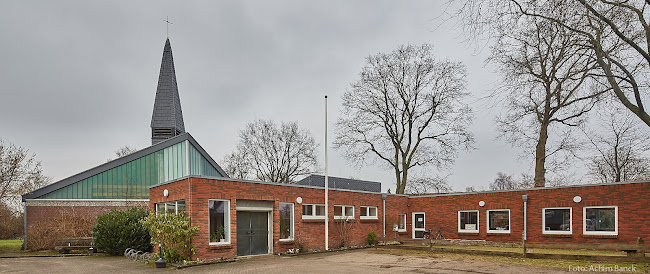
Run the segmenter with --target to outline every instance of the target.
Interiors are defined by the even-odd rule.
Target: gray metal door
[[[268,212],[253,212],[237,211],[237,255],[241,256],[263,254],[268,254],[268,238],[269,234],[268,227]]]

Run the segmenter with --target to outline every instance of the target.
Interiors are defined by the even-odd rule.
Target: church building
[[[201,230],[191,239],[196,251],[192,259],[231,258],[241,256],[278,253],[294,249],[322,249],[365,244],[366,236],[372,231],[389,239],[422,239],[427,231],[439,231],[449,239],[462,239],[520,243],[524,238],[529,242],[576,243],[587,244],[636,243],[638,238],[650,239],[650,212],[649,208],[650,181],[523,189],[519,190],[421,195],[405,195],[382,193],[380,183],[330,177],[328,200],[326,204],[323,176],[312,175],[294,184],[288,184],[232,179],[222,169],[185,129],[175,74],[171,45],[168,38],[164,48],[151,124],[151,146],[85,171],[24,195],[27,238],[31,237],[30,228],[58,214],[87,215],[96,216],[112,209],[137,206],[147,208],[159,214],[174,214],[184,211]],[[325,240],[325,222],[329,225],[329,234]]]

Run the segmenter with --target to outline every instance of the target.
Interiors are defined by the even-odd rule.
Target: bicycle
[[[438,227],[436,232],[435,239],[438,240],[446,240],[446,238],[442,232],[441,231],[442,228],[440,227]],[[430,228],[429,233],[431,230]]]

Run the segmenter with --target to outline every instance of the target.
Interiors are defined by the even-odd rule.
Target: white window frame
[[[354,219],[355,217],[355,209],[353,205],[334,205],[334,214],[336,214],[336,208],[338,207],[342,207],[343,210],[342,211],[343,216],[338,216],[334,215],[334,219]],[[352,215],[350,216],[345,215],[347,211],[346,208],[352,208]]]
[[[302,219],[322,219],[324,220],[326,216],[320,216],[316,215],[316,206],[326,206],[323,204],[303,204],[303,206],[311,206],[312,208],[312,215],[304,215],[304,211],[303,209],[302,215]]]
[[[285,239],[279,238],[279,241],[293,241],[294,239],[294,234],[295,212],[295,207],[293,203],[286,203],[283,202],[279,203],[280,206],[286,204],[292,205],[291,206],[291,213],[290,236],[289,238],[283,238]],[[278,237],[280,237],[279,233],[278,232]],[[316,212],[314,211],[313,211],[314,213]]]
[[[210,229],[210,222],[209,205],[210,201],[222,201],[226,203],[224,215],[224,224],[228,224],[224,226],[224,236],[226,237],[225,242],[212,242],[209,238],[209,245],[226,245],[231,244],[231,234],[230,213],[231,215],[230,206],[230,200],[218,199],[209,199],[208,202],[208,229]]]
[[[618,206],[586,206],[588,207],[583,207],[583,234],[586,235],[618,235]],[[615,230],[613,231],[587,231],[586,228],[586,211],[587,209],[591,209],[593,208],[614,208],[615,212]]]
[[[365,211],[366,212],[366,216],[361,216],[361,213],[360,215],[360,219],[378,219],[378,207],[376,206],[361,206],[360,209],[360,213]],[[375,209],[375,214],[374,216],[370,216],[370,209],[373,208]]]
[[[407,214],[405,213],[401,213],[399,214],[398,215],[398,232],[406,232],[407,230]],[[399,219],[403,219],[404,223],[404,227],[403,229],[399,229],[399,223],[401,220]]]
[[[480,214],[478,210],[460,210],[462,211],[458,211],[458,232],[461,233],[478,233],[479,231],[480,218]],[[461,213],[465,213],[463,212],[473,212],[477,214],[476,230],[471,230],[463,229],[461,226]]]
[[[561,234],[568,235],[572,234],[572,207],[551,207],[549,208],[543,208],[542,211],[542,233],[545,234]],[[546,218],[545,214],[547,209],[551,210],[556,209],[569,209],[570,217],[569,223],[570,227],[569,231],[554,231],[546,230],[546,226],[545,222]]]
[[[506,234],[511,232],[512,227],[511,218],[511,214],[510,209],[492,209],[486,211],[486,215],[487,231],[489,233],[502,233]],[[508,230],[491,230],[490,227],[490,213],[492,212],[496,212],[499,211],[507,211],[508,213]]]

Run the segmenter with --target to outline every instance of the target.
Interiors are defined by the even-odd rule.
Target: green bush
[[[189,218],[182,212],[178,214],[152,214],[148,216],[140,221],[143,226],[148,228],[151,233],[151,239],[152,243],[161,245],[161,249],[162,257],[169,262],[179,262],[185,259],[189,259],[194,252],[194,248],[191,242],[191,237],[199,231],[199,226],[191,226]]]
[[[150,251],[152,247],[151,244],[151,237],[147,228],[141,225],[139,221],[149,215],[149,211],[138,208],[133,208],[123,211],[113,210],[97,217],[97,224],[93,227],[92,232],[95,244],[97,248],[107,253],[114,255],[122,255],[126,248],[131,248],[142,251]]]
[[[377,235],[375,231],[370,231],[367,236],[367,244],[372,246],[377,244]]]

